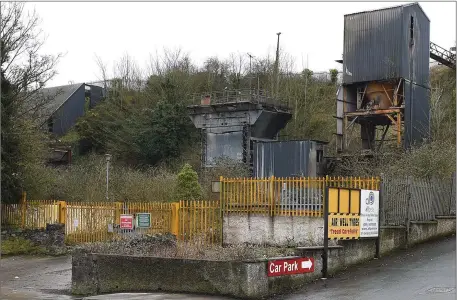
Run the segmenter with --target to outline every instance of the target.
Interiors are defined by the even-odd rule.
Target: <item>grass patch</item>
[[[1,245],[1,252],[2,256],[25,255],[29,255],[46,254],[46,250],[43,247],[37,246],[32,242],[23,238],[10,238],[5,240],[2,240]]]

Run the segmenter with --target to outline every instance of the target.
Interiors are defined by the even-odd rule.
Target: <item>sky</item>
[[[291,55],[295,60],[295,66],[300,70],[306,67],[316,72],[327,71],[332,68],[340,69],[341,65],[334,61],[341,58],[343,50],[343,23],[345,14],[400,5],[407,2],[214,2],[32,2],[26,3],[29,9],[35,8],[41,19],[40,26],[47,35],[46,43],[42,51],[49,54],[65,53],[57,68],[58,74],[46,86],[66,85],[70,82],[90,82],[101,78],[95,59],[96,54],[106,63],[109,71],[113,69],[113,63],[126,53],[133,57],[141,67],[149,61],[150,55],[167,48],[172,49],[180,48],[189,54],[194,62],[201,65],[207,57],[214,56],[224,59],[232,53],[251,54],[257,57],[263,57],[269,54],[274,56],[277,38],[276,33],[281,32],[280,41],[281,49]],[[419,2],[431,22],[430,35],[431,41],[447,49],[454,45],[456,40],[456,4],[452,2]]]

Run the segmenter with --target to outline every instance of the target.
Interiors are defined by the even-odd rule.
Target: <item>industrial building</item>
[[[391,127],[398,147],[409,148],[415,144],[419,144],[429,137],[430,128],[429,87],[429,57],[455,69],[455,55],[430,42],[430,21],[418,3],[413,3],[379,10],[344,15],[344,41],[343,60],[338,62],[343,63],[343,82],[337,93],[337,152],[345,152],[349,143],[349,133],[357,122],[360,126],[360,135],[362,150],[376,151],[380,149]]]
[[[245,163],[253,168],[253,145],[255,141],[272,141],[277,140],[279,131],[284,128],[292,116],[288,108],[279,104],[278,100],[271,96],[265,91],[240,90],[236,91],[227,91],[205,95],[198,99],[199,104],[188,106],[190,117],[194,125],[201,130],[202,140],[202,154],[201,161],[203,167],[211,167],[216,165],[218,158],[228,158],[235,161]]]
[[[104,92],[102,87],[81,83],[79,84],[75,84],[46,88],[42,89],[37,96],[37,99],[45,102],[40,118],[40,122],[41,128],[57,137],[63,136],[75,125],[78,118],[84,115],[86,110],[92,108],[101,101]]]
[[[337,107],[336,115],[337,123],[336,142],[337,152],[344,152],[348,150],[349,139],[356,123],[360,125],[360,142],[362,150],[369,152],[379,151],[389,132],[395,139],[397,146],[406,149],[427,139],[430,131],[429,84],[429,57],[444,65],[455,69],[455,54],[430,42],[430,21],[418,3],[414,3],[377,10],[344,15],[344,36],[343,59],[337,61],[343,64],[342,84],[336,93]],[[291,110],[278,104],[278,100],[268,96],[266,92],[256,91],[226,91],[219,93],[205,95],[199,99],[200,103],[188,107],[193,124],[202,131],[202,167],[213,167],[219,157],[227,157],[249,165],[254,177],[326,176],[327,159],[324,153],[326,142],[309,140],[295,141],[278,141],[278,134],[291,118]]]

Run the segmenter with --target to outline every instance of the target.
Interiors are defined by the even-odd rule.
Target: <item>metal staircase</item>
[[[437,45],[432,42],[430,42],[430,58],[431,58],[440,63],[453,69],[456,69],[456,54],[441,47]]]

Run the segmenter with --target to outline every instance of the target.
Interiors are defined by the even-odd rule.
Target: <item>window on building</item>
[[[48,120],[47,124],[48,128],[48,132],[53,132],[53,128],[54,122],[53,124],[53,119],[51,116]]]
[[[317,150],[317,154],[316,157],[317,163],[318,163],[322,162],[323,158],[323,150]]]
[[[414,18],[412,15],[410,18],[410,45],[413,45],[414,43]]]

